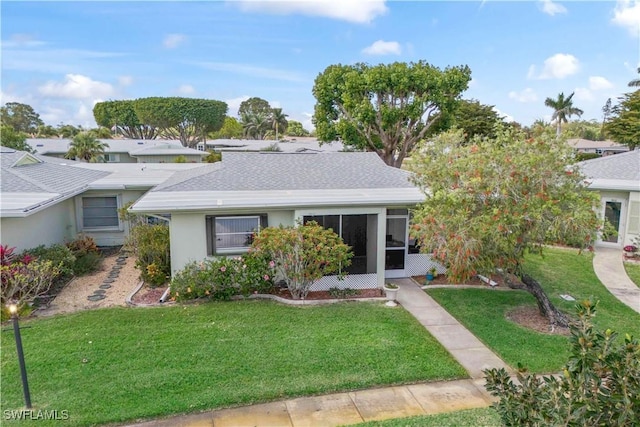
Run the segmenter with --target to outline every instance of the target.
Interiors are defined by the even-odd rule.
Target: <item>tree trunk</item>
[[[554,306],[538,282],[530,276],[526,274],[519,275],[520,283],[515,283],[505,272],[502,276],[508,286],[513,289],[521,289],[526,291],[535,297],[539,310],[541,315],[548,319],[552,326],[565,327],[569,327],[569,318]]]

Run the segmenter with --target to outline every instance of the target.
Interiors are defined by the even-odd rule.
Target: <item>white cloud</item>
[[[169,34],[164,38],[163,42],[163,46],[168,49],[174,49],[185,42],[188,38],[183,34],[179,34],[175,33],[173,34]]]
[[[640,37],[640,2],[636,0],[619,0],[614,10],[614,16],[612,19],[613,23],[627,29],[632,36],[636,37]]]
[[[577,87],[574,91],[574,99],[578,101],[591,101],[595,98],[591,92],[588,88]]]
[[[509,92],[508,97],[515,100],[519,102],[525,103],[537,101],[538,97],[534,90],[530,88],[526,88],[519,92],[513,91]]]
[[[228,110],[227,115],[233,117],[237,116],[239,107],[242,102],[248,100],[250,97],[246,95],[238,97],[224,100],[224,101],[228,106]]]
[[[10,35],[9,40],[2,41],[1,45],[4,48],[12,48],[25,47],[25,48],[42,46],[48,44],[43,41],[37,40],[35,36],[31,34],[23,33],[15,33]]]
[[[317,0],[295,1],[263,0],[241,0],[228,2],[239,6],[242,11],[249,12],[260,12],[285,15],[292,14],[298,14],[310,16],[318,16],[358,23],[369,23],[379,16],[385,14],[388,10],[385,4],[385,0],[370,0],[364,1],[342,0]]]
[[[399,55],[401,54],[401,47],[399,43],[394,41],[389,42],[382,40],[377,40],[371,45],[363,49],[362,53],[369,55],[388,55],[392,54]]]
[[[513,116],[512,116],[501,111],[497,108],[494,105],[493,109],[498,115],[498,116],[503,118],[505,122],[511,122],[515,121]]]
[[[183,84],[177,88],[176,92],[181,95],[190,95],[196,92],[193,86],[188,84]]]
[[[541,10],[548,15],[552,16],[563,13],[567,13],[567,9],[559,3],[555,3],[550,0],[541,0]]]
[[[133,82],[133,78],[132,76],[124,75],[118,77],[118,84],[121,86],[130,86]]]
[[[562,79],[566,77],[577,73],[580,67],[579,60],[574,56],[570,54],[565,54],[559,53],[550,57],[545,60],[540,74],[536,76],[536,69],[535,65],[531,65],[528,72],[528,78],[545,79]]]
[[[50,81],[39,87],[38,90],[42,95],[51,97],[62,98],[80,99],[99,98],[107,98],[113,95],[115,91],[112,85],[102,82],[93,80],[89,77],[77,74],[66,74],[64,82],[58,82]]]
[[[589,89],[595,91],[608,89],[613,88],[613,84],[606,79],[606,78],[599,76],[593,76],[589,77]]]

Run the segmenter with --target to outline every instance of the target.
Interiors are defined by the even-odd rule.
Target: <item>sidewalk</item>
[[[372,389],[319,396],[306,397],[250,406],[204,412],[135,424],[129,427],[232,427],[255,426],[321,426],[326,427],[352,424],[368,421],[441,413],[489,406],[493,400],[484,388],[483,369],[504,367],[510,372],[514,371],[450,315],[410,279],[397,279],[391,281],[399,285],[398,300],[449,352],[469,373],[471,379],[428,383]]]
[[[622,251],[619,249],[597,246],[595,249],[595,255],[593,261],[593,267],[597,277],[609,291],[612,294],[622,302],[640,314],[640,288],[633,283],[626,273],[623,262],[622,255]]]

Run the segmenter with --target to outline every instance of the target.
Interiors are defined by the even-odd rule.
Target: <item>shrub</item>
[[[76,257],[71,250],[67,246],[60,244],[55,244],[48,247],[43,245],[23,251],[23,254],[27,254],[36,258],[42,261],[51,261],[53,265],[57,265],[59,270],[59,278],[65,280],[71,277],[75,272]]]
[[[3,310],[2,315],[3,320],[7,317],[8,313],[4,310],[9,302],[15,303],[22,309],[29,303],[33,302],[35,298],[47,292],[52,285],[55,279],[60,273],[58,265],[54,265],[52,261],[42,260],[37,260],[28,254],[20,258],[16,257],[11,257],[14,248],[8,248],[4,246],[2,251],[5,256],[4,262],[0,267],[0,280],[1,284],[0,301]]]
[[[100,253],[95,241],[92,237],[81,234],[78,238],[66,244],[76,258],[73,268],[75,274],[81,276],[95,271],[99,266],[101,259]]]
[[[222,154],[219,152],[213,151],[209,151],[209,153],[204,159],[205,162],[209,163],[213,163],[218,162],[222,160]]]
[[[343,299],[352,296],[358,295],[359,291],[356,289],[349,288],[345,288],[331,287],[328,291],[329,295],[333,298],[338,298]]]
[[[274,261],[277,275],[285,281],[291,294],[294,299],[305,298],[313,282],[328,274],[337,273],[341,274],[341,268],[350,265],[352,254],[349,246],[345,244],[339,236],[331,230],[325,229],[313,221],[296,227],[266,227],[253,239],[252,250]]]
[[[184,269],[175,274],[171,284],[171,290],[172,298],[179,301],[203,298],[218,300],[228,300],[235,295],[248,295],[255,292],[260,292],[273,287],[273,274],[268,262],[257,256],[247,254],[239,258],[218,258],[201,262],[192,262],[186,265]]]
[[[149,225],[149,224],[140,223],[131,228],[129,244],[137,258],[135,265],[140,271],[140,276],[142,280],[151,286],[160,286],[167,282],[171,274],[170,261],[170,246],[169,227],[164,224]]]
[[[616,342],[617,334],[609,329],[602,331],[594,331],[591,319],[596,313],[596,304],[589,300],[576,305],[579,322],[571,326],[571,354],[561,377],[538,377],[527,373],[522,367],[517,374],[519,385],[514,384],[505,370],[490,369],[485,371],[487,378],[486,389],[500,400],[494,405],[505,425],[512,426],[528,425],[533,426],[562,425],[589,426],[603,425],[632,426],[640,425],[640,343],[627,333],[622,344]]]

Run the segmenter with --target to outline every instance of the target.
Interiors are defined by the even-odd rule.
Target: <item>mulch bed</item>
[[[541,315],[537,307],[527,306],[520,306],[506,313],[506,318],[511,321],[529,329],[535,330],[535,331],[547,334],[569,336],[570,332],[569,328],[559,327],[552,328],[550,325],[548,320]]]
[[[167,286],[152,288],[145,284],[132,298],[132,302],[135,304],[158,304],[161,297],[167,289]]]

